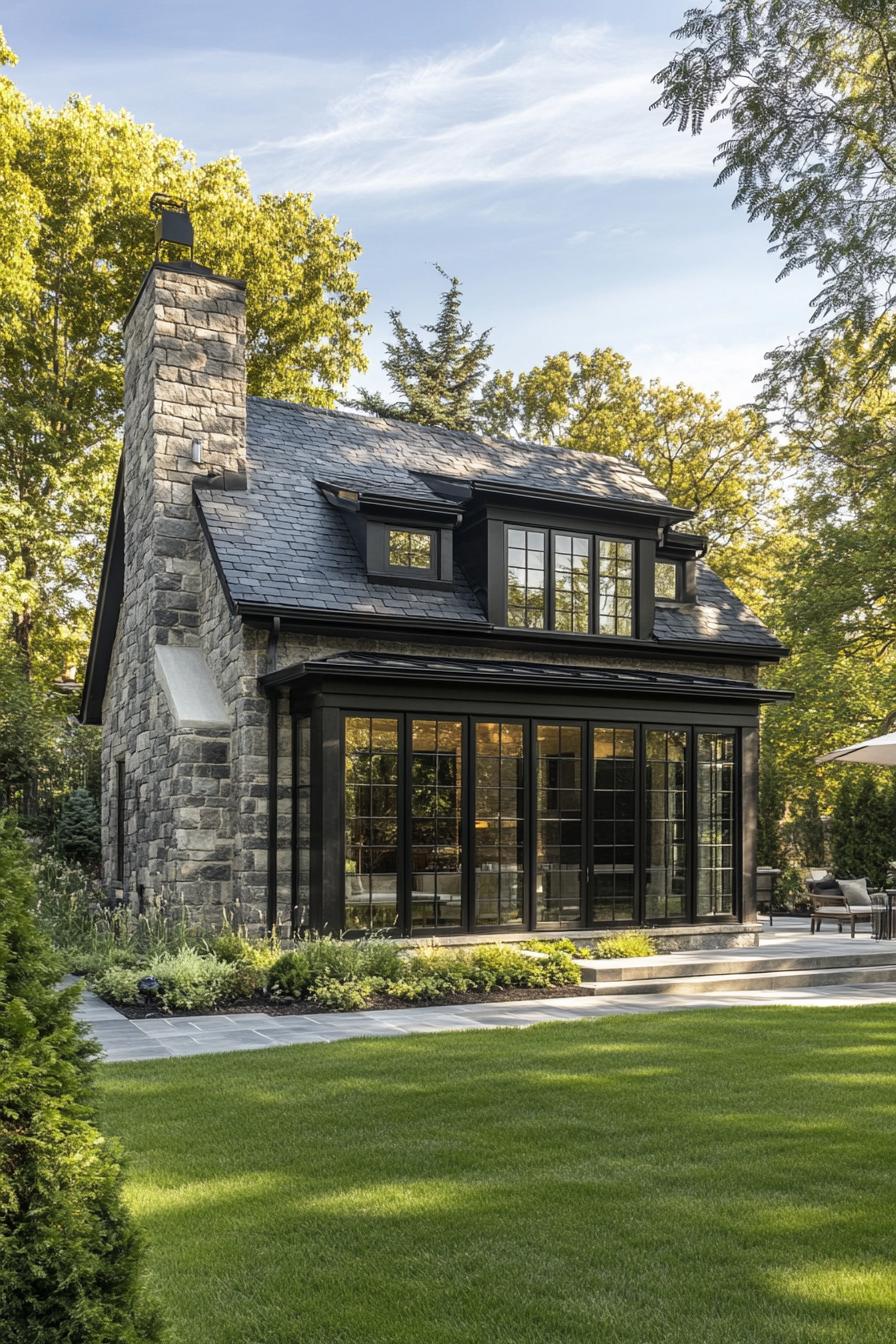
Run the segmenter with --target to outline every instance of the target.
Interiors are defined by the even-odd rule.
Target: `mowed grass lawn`
[[[638,1016],[515,1030],[363,1040],[103,1068],[103,1123],[129,1151],[128,1197],[148,1241],[151,1271],[179,1344],[520,1344],[555,1341],[595,1344],[868,1344],[896,1339],[896,1011],[885,1008],[713,1010]]]

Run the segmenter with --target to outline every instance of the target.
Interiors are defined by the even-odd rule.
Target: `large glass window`
[[[460,926],[462,919],[462,722],[455,720],[413,719],[411,725],[411,916],[413,929]]]
[[[578,725],[538,724],[535,730],[536,752],[536,903],[538,924],[555,927],[574,926],[581,923],[582,857],[582,731]]]
[[[351,716],[345,719],[345,856],[346,928],[350,930],[374,930],[392,927],[398,920],[397,846],[398,842],[398,719]]]
[[[474,853],[475,895],[475,923],[482,925],[520,925],[524,917],[525,761],[523,725],[518,723],[487,722],[475,724]]]
[[[650,730],[646,733],[647,807],[647,848],[646,918],[651,919],[684,919],[686,906],[687,862],[687,733],[683,730]]]
[[[730,915],[734,909],[734,878],[735,800],[734,787],[735,741],[733,733],[698,732],[697,739],[697,916]]]
[[[604,635],[631,636],[633,632],[633,545],[629,542],[603,539],[598,540],[598,633]]]
[[[545,585],[546,533],[540,530],[508,528],[506,533],[507,581],[507,626],[526,628],[543,628],[545,624]]]
[[[388,562],[390,567],[426,570],[432,568],[433,550],[433,536],[427,532],[391,528],[388,533]]]
[[[590,628],[590,537],[556,532],[553,536],[553,579],[554,629],[587,634]]]
[[[633,728],[594,727],[592,737],[593,877],[590,923],[631,922],[635,917],[635,835],[636,813],[635,734]]]

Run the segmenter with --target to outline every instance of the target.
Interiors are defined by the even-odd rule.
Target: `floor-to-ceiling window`
[[[475,920],[478,925],[522,925],[525,913],[525,771],[524,726],[519,722],[480,722],[475,724],[473,855]]]
[[[582,729],[578,724],[536,724],[535,730],[536,770],[535,811],[536,861],[535,877],[537,922],[544,927],[576,926],[582,923],[582,842],[583,838]]]
[[[345,929],[350,930],[450,931],[471,928],[557,928],[733,917],[737,911],[739,823],[737,807],[738,735],[732,730],[672,726],[422,715],[410,710],[385,714],[344,714],[344,781]],[[297,760],[295,813],[297,909],[308,896],[311,779],[308,718],[296,723]]]
[[[411,922],[413,930],[458,927],[462,924],[462,772],[463,724],[460,720],[414,718],[411,722],[410,798],[411,836]]]
[[[686,914],[687,882],[687,749],[688,735],[685,730],[650,730],[646,734],[645,764],[646,780],[647,871],[646,875],[645,916],[648,920],[684,919]]]
[[[345,720],[345,927],[350,930],[374,930],[390,928],[398,922],[398,802],[399,722],[396,717],[349,716]]]
[[[636,741],[634,728],[596,726],[592,730],[592,777],[591,782],[593,818],[592,888],[589,923],[632,922],[636,916],[635,864],[636,852]]]
[[[734,853],[735,823],[735,738],[731,733],[715,732],[697,732],[697,875],[696,912],[698,917],[729,915],[734,912],[735,876]]]

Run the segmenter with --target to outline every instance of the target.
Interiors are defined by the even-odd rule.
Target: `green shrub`
[[[63,801],[56,836],[57,846],[63,855],[78,862],[91,865],[98,864],[100,856],[100,819],[97,804],[91,793],[86,789],[78,788],[69,793]]]
[[[71,1015],[79,989],[55,990],[60,965],[33,916],[33,878],[13,824],[0,823],[0,1114],[0,1313],[4,1341],[14,1344],[149,1344],[162,1338],[158,1316],[143,1294],[140,1248],[122,1200],[118,1151],[95,1129],[91,1062],[95,1051]]]
[[[646,933],[636,930],[629,930],[601,939],[594,948],[593,955],[599,959],[609,959],[643,957],[654,955],[657,950],[654,940]]]
[[[580,979],[580,971],[568,954],[562,951],[552,951],[538,958],[528,956],[523,952],[508,946],[494,945],[475,949],[471,956],[471,974],[478,989],[487,990],[514,987],[526,987],[535,988],[578,983]]]
[[[103,997],[122,1004],[137,1004],[142,998],[138,984],[143,977],[154,977],[160,984],[154,999],[163,1011],[207,1011],[231,1001],[240,994],[240,967],[220,961],[217,957],[188,948],[175,952],[164,952],[150,958],[138,968],[109,967],[92,981],[92,987]]]
[[[363,1009],[367,1006],[376,984],[368,979],[349,980],[343,981],[323,978],[315,982],[313,999],[326,1009],[338,1011],[351,1011]]]
[[[375,979],[384,981],[402,977],[406,967],[406,955],[393,941],[382,938],[339,940],[328,937],[312,937],[301,941],[294,948],[278,957],[269,968],[268,987],[272,996],[299,999],[318,996],[316,990],[318,985]]]
[[[548,954],[558,951],[563,952],[570,956],[578,958],[587,958],[592,954],[589,946],[575,944],[570,938],[559,938],[555,940],[532,938],[519,945],[523,948]]]

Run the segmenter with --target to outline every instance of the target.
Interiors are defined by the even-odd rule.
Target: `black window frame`
[[[683,565],[681,560],[665,557],[657,553],[654,568],[655,575],[654,584],[654,603],[681,603],[683,599],[684,580],[683,575]],[[675,576],[675,597],[668,597],[657,592],[656,583],[656,573],[661,565],[673,568]]]
[[[411,586],[443,589],[453,587],[453,561],[452,528],[435,526],[430,523],[418,523],[403,519],[366,519],[366,562],[368,577],[376,581]],[[390,563],[389,552],[390,534],[395,531],[428,535],[431,545],[429,567],[400,566]]]
[[[336,711],[340,744],[344,742],[346,717],[398,718],[398,750],[397,923],[382,933],[400,937],[452,936],[458,934],[557,932],[558,924],[538,923],[536,885],[537,724],[555,724],[580,727],[582,744],[582,787],[580,921],[562,926],[568,930],[593,929],[609,932],[623,928],[736,924],[743,916],[744,869],[743,797],[744,727],[697,712],[694,718],[634,713],[619,715],[606,708],[594,708],[585,713],[558,713],[557,706],[528,704],[520,708],[452,702],[435,704],[415,698],[398,708],[395,701],[374,694]],[[410,756],[412,720],[432,718],[462,722],[461,840],[462,845],[461,924],[414,930],[412,923],[411,899]],[[521,724],[523,732],[523,921],[504,925],[476,923],[475,856],[475,725],[496,722]],[[596,727],[633,730],[635,777],[634,898],[632,919],[598,923],[592,920],[594,897],[594,812],[592,760],[592,736]],[[646,880],[648,865],[646,743],[649,730],[682,732],[686,741],[686,862],[684,915],[665,918],[646,918]],[[698,816],[697,734],[730,735],[734,743],[733,901],[731,914],[697,914]],[[343,749],[340,745],[338,817],[339,851],[345,837]],[[330,826],[334,809],[324,800],[316,804],[319,824]],[[340,882],[342,910],[340,927],[344,929],[344,884]],[[338,872],[345,874],[345,854],[341,852]],[[363,936],[360,931],[350,931],[347,936]]]
[[[502,534],[500,611],[502,627],[525,634],[532,633],[558,634],[578,639],[613,640],[638,640],[642,601],[650,599],[642,593],[641,574],[641,538],[604,529],[596,530],[571,524],[567,525],[502,521]],[[538,533],[544,537],[544,622],[541,626],[511,625],[509,621],[509,534],[511,530]],[[555,539],[559,536],[587,539],[589,544],[588,559],[589,570],[588,631],[569,630],[558,627],[556,619],[556,594],[555,590],[556,548]],[[629,633],[600,632],[600,542],[628,546],[631,558],[631,619]]]
[[[122,885],[125,879],[126,829],[126,757],[120,756],[115,759],[115,881]]]

